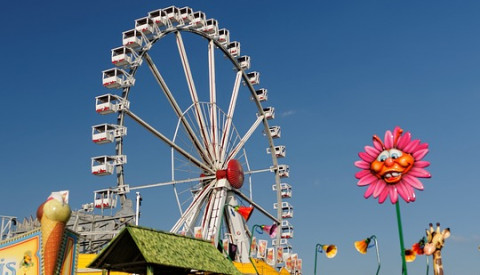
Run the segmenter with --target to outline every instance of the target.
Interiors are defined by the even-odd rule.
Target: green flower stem
[[[377,264],[377,268],[376,275],[380,274],[379,273],[379,272],[381,265],[379,251],[377,239],[375,235],[372,235],[370,238],[374,240],[376,250],[377,262],[378,266]]]
[[[251,262],[254,268],[257,275],[259,274],[254,262],[251,256],[251,251],[254,234],[254,231],[256,227],[261,228],[261,226],[256,224],[254,226],[253,224],[251,231],[250,246],[248,254],[250,262]]]
[[[400,209],[399,201],[397,199],[396,206],[396,210],[397,218],[398,228],[400,243],[401,250],[402,264],[402,274],[404,275],[408,275],[407,270],[407,268],[405,256],[405,252],[403,236],[401,220]]]
[[[322,245],[320,244],[316,244],[315,249],[315,258],[314,271],[314,275],[318,274],[317,273],[317,254],[320,247],[321,249]]]

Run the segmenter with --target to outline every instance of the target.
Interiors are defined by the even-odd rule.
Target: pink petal
[[[370,170],[362,170],[358,172],[355,175],[356,178],[359,179],[360,179],[370,174],[371,174]]]
[[[413,153],[413,158],[414,156],[415,160],[419,160],[423,159],[423,157],[430,151],[427,149],[420,149],[422,150],[418,150]]]
[[[376,182],[374,182],[374,183],[370,185],[367,189],[364,194],[364,198],[366,198],[366,199],[370,197],[372,194],[375,188]]]
[[[386,183],[381,179],[379,179],[376,184],[375,191],[374,189],[373,196],[375,198],[377,198],[385,188],[386,187]]]
[[[409,192],[410,200],[412,202],[416,200],[416,196],[414,190],[410,185],[405,183],[405,185],[407,188]]]
[[[409,143],[410,143],[411,137],[411,133],[409,132],[407,132],[399,138],[397,146],[398,149],[403,150],[404,147]]]
[[[431,174],[429,172],[422,168],[418,168],[414,167],[407,173],[410,175],[415,177],[426,178],[430,178],[431,176]]]
[[[358,153],[358,156],[363,160],[370,163],[375,160],[375,157],[373,157],[369,155],[365,152],[362,152]]]
[[[385,143],[385,147],[388,149],[393,147],[393,135],[391,131],[387,130],[385,134],[384,143]]]
[[[421,143],[423,144],[419,144],[416,149],[417,150],[428,149],[428,145],[429,147],[428,143]]]
[[[407,144],[403,150],[404,152],[408,153],[412,153],[417,147],[420,142],[421,141],[417,139],[412,141],[408,144]]]
[[[378,150],[373,147],[369,146],[365,146],[364,148],[366,153],[371,156],[375,158],[379,155],[381,151]]]
[[[383,151],[383,147],[381,143],[375,139],[373,139],[373,144],[374,146],[379,152]]]
[[[404,181],[408,184],[414,188],[418,190],[423,190],[424,188],[423,184],[415,177],[408,175],[404,175],[403,178]]]
[[[414,192],[413,191],[412,189],[412,195],[411,193],[410,201],[413,202],[416,200],[416,196]]]
[[[396,185],[398,193],[407,203],[410,202],[410,193],[408,189],[407,188],[408,184],[404,183],[404,181],[401,181],[397,184]]]
[[[370,164],[362,160],[358,161],[357,160],[354,164],[357,168],[364,169],[370,169]]]
[[[415,161],[413,167],[420,168],[424,168],[429,166],[430,164],[430,162],[426,161]]]
[[[379,203],[382,204],[386,199],[389,193],[389,188],[391,187],[387,185],[386,187],[385,185],[385,187],[381,193],[379,197]]]
[[[357,185],[359,186],[363,186],[367,185],[372,184],[372,183],[377,181],[377,178],[371,174],[363,177],[358,181]]]
[[[390,189],[390,199],[392,204],[395,204],[396,203],[398,199],[398,195],[396,185],[395,186],[391,186]]]

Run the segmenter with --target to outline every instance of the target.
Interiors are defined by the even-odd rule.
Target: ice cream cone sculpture
[[[62,240],[66,225],[71,215],[71,210],[68,204],[68,191],[63,191],[59,192],[52,192],[51,194],[45,202],[41,204],[37,210],[37,217],[41,224],[42,244],[42,249],[44,268],[44,275],[54,275],[56,270],[58,255],[60,251]]]

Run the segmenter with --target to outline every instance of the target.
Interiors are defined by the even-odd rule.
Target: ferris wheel
[[[131,191],[169,185],[176,204],[168,209],[178,208],[178,221],[170,228],[171,232],[205,239],[217,244],[225,239],[237,247],[233,261],[249,262],[250,244],[252,237],[246,218],[237,212],[239,206],[248,206],[264,217],[265,223],[275,223],[280,230],[272,245],[288,254],[292,248],[288,241],[293,235],[293,227],[287,220],[293,216],[293,207],[288,201],[292,194],[291,186],[283,181],[289,176],[289,166],[278,161],[286,156],[286,147],[275,143],[281,136],[281,127],[270,124],[275,117],[275,108],[267,105],[268,90],[260,87],[260,73],[251,69],[251,58],[240,54],[240,42],[230,40],[229,30],[219,28],[217,20],[206,18],[205,13],[187,7],[179,8],[172,6],[167,8],[151,11],[147,16],[135,20],[135,27],[122,33],[122,45],[111,50],[111,60],[115,67],[102,72],[103,86],[112,91],[96,97],[96,112],[102,115],[110,115],[115,122],[92,125],[92,141],[98,144],[114,144],[115,153],[93,157],[91,171],[96,176],[116,175],[116,187],[100,190],[96,194],[95,207],[103,209],[116,207],[117,197],[122,205]],[[148,133],[149,140],[135,136],[138,132]],[[155,147],[141,147],[148,142],[155,142]],[[149,153],[153,154],[151,158],[143,157]]]

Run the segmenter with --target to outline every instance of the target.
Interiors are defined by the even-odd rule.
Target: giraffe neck
[[[438,250],[438,249],[434,252],[433,257],[433,261],[434,275],[444,275],[443,268],[441,253],[441,250]]]

